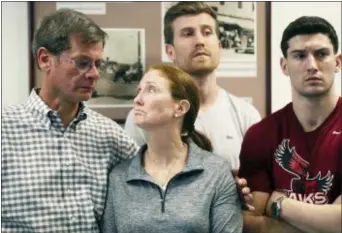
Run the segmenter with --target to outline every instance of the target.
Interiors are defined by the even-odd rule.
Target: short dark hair
[[[287,57],[287,51],[289,47],[288,43],[290,39],[298,35],[303,35],[321,33],[327,35],[331,41],[334,51],[335,55],[338,50],[338,38],[335,30],[333,26],[326,20],[320,17],[314,16],[302,16],[289,24],[284,31],[282,36],[281,45],[281,49],[284,57]]]
[[[169,85],[172,98],[176,100],[180,100],[185,99],[189,101],[190,107],[188,111],[185,115],[182,127],[182,132],[185,133],[182,139],[184,142],[188,142],[188,138],[191,138],[192,141],[201,148],[208,151],[214,150],[210,141],[205,135],[201,133],[196,130],[194,125],[197,117],[200,105],[200,98],[199,91],[192,77],[188,74],[182,70],[172,65],[161,64],[152,66],[146,71],[154,70],[158,71],[169,81],[170,87]]]
[[[172,26],[173,21],[177,18],[186,15],[197,15],[202,13],[206,13],[210,15],[215,21],[216,25],[215,30],[218,37],[219,33],[219,25],[217,20],[217,16],[213,9],[207,4],[202,2],[196,2],[198,1],[190,2],[185,1],[183,2],[179,2],[168,9],[164,17],[164,35],[165,43],[168,44],[173,44],[174,36],[174,32]]]
[[[107,37],[107,35],[94,21],[84,14],[71,9],[63,8],[65,9],[60,9],[51,14],[44,17],[40,25],[35,32],[32,44],[32,51],[34,59],[37,60],[37,53],[39,48],[44,47],[50,52],[55,55],[58,55],[64,51],[70,49],[70,37],[75,35],[76,36],[80,36],[83,44],[91,44],[101,42],[105,45],[105,41]]]

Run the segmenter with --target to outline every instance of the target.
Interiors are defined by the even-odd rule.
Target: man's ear
[[[280,60],[280,64],[282,71],[285,76],[289,76],[288,70],[287,59],[284,57],[283,56]]]
[[[37,52],[37,62],[39,69],[43,70],[41,71],[46,71],[50,69],[52,64],[52,59],[53,59],[51,55],[46,48],[42,47],[40,47]]]
[[[342,54],[338,54],[337,56],[336,54],[336,60],[335,73],[336,73],[340,72],[341,68],[342,56]]]
[[[190,109],[190,105],[189,101],[184,99],[185,100],[181,100],[176,104],[175,113],[174,115],[176,116],[176,117],[185,115],[189,110]]]
[[[219,48],[222,49],[222,44],[220,40],[219,43]]]
[[[165,51],[170,61],[171,60],[173,62],[174,62],[176,58],[175,51],[173,45],[169,44],[165,44]]]

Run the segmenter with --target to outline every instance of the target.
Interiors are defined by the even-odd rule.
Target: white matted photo
[[[136,89],[145,69],[145,29],[129,29],[105,28],[104,30],[109,35],[105,45],[103,57],[103,62],[100,69],[100,79],[97,81],[96,88],[91,99],[86,103],[90,107],[102,108],[123,107],[129,107],[133,106],[133,100],[136,94]]]
[[[212,9],[216,12],[219,25],[219,38],[222,44],[221,59],[216,73],[218,77],[248,77],[248,78],[257,76],[256,45],[256,2],[244,2],[240,1],[238,2],[204,2],[212,7]],[[161,7],[162,16],[161,19],[163,21],[165,13],[171,6],[178,2],[162,2]],[[171,62],[168,58],[165,52],[164,39],[162,34],[162,62]],[[162,33],[164,28],[163,23],[162,24]]]

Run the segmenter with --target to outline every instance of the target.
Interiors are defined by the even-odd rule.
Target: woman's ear
[[[190,108],[190,104],[188,100],[182,99],[184,100],[180,100],[176,105],[174,116],[182,116],[186,114],[189,110]]]

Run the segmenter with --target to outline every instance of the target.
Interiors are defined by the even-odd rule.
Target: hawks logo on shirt
[[[315,177],[310,177],[308,170],[309,163],[305,160],[296,152],[295,147],[289,147],[289,139],[284,139],[277,149],[275,153],[275,161],[286,171],[291,174],[295,176],[291,181],[290,190],[286,190],[289,197],[298,200],[309,203],[318,204],[324,204],[328,202],[327,194],[329,191],[332,185],[333,176],[329,170],[323,178],[320,171]]]

